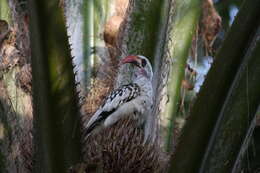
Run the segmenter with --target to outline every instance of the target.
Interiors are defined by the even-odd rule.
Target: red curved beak
[[[131,63],[138,66],[138,56],[133,55],[129,55],[129,56],[124,57],[126,58],[121,59],[120,63],[118,64],[120,65],[128,63]]]

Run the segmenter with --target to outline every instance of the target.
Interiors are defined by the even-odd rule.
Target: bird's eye
[[[145,67],[147,63],[145,59],[142,59],[141,62],[141,66],[144,67]]]

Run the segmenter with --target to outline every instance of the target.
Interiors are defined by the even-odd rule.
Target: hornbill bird
[[[131,55],[124,58],[120,61],[119,66],[123,66],[125,64],[133,64],[133,74],[131,79],[131,83],[119,87],[110,93],[106,98],[103,103],[100,107],[91,118],[89,121],[84,124],[84,133],[86,138],[90,135],[92,131],[97,131],[100,129],[106,128],[112,125],[122,118],[126,116],[134,116],[134,119],[137,119],[139,123],[137,124],[142,124],[146,122],[148,114],[147,112],[152,109],[153,101],[153,94],[152,81],[153,73],[151,64],[147,58],[141,55]]]

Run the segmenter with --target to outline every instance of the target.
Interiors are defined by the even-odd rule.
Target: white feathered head
[[[153,72],[151,64],[149,60],[149,59],[144,56],[140,55],[129,55],[122,59],[120,63],[123,64],[129,63],[133,64],[136,68],[134,69],[134,73],[138,74],[136,75],[141,75],[145,77],[151,81],[153,76]]]

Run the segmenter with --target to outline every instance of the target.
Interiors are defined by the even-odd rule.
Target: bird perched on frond
[[[121,86],[115,90],[110,93],[106,98],[101,106],[95,113],[88,122],[84,124],[84,129],[85,137],[88,137],[92,131],[97,131],[100,129],[108,127],[112,125],[122,118],[129,115],[134,117],[134,119],[137,119],[140,125],[146,122],[148,112],[152,109],[153,101],[153,97],[152,80],[153,74],[152,67],[149,61],[146,57],[139,55],[131,55],[122,59],[119,64],[121,67],[125,64],[133,64],[133,74],[131,79],[131,83]]]

